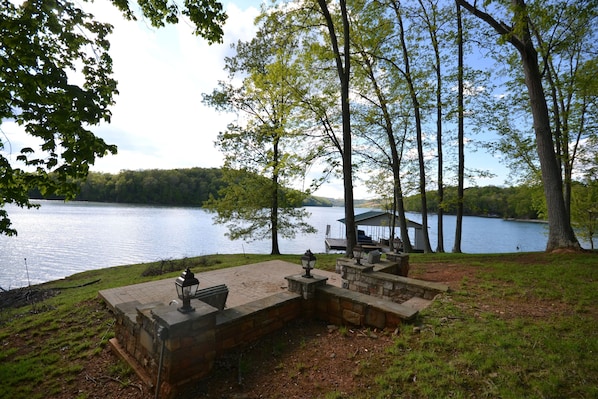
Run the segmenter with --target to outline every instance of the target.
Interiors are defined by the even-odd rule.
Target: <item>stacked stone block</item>
[[[397,265],[390,262],[386,262],[381,265],[377,265],[367,264],[357,265],[354,259],[342,258],[337,259],[337,268],[340,272],[343,282],[343,288],[353,291],[400,303],[405,301],[413,297],[418,297],[426,299],[432,299],[437,295],[448,290],[445,285],[432,282],[427,282],[389,273],[388,271],[394,270],[398,270]]]

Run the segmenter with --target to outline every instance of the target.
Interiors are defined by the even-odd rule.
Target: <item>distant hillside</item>
[[[125,171],[115,174],[91,172],[85,181],[80,183],[80,191],[75,200],[115,203],[125,203],[176,206],[201,206],[211,196],[217,197],[224,184],[221,170],[217,168],[190,168],[186,169]],[[533,198],[543,196],[534,188],[521,186],[504,188],[492,186],[472,187],[465,190],[464,211],[466,215],[471,215],[523,219],[538,219],[538,214],[534,207]],[[345,207],[344,199],[310,196],[303,202],[303,206]],[[445,199],[442,204],[445,213],[453,215],[456,211],[456,187],[445,187]],[[419,194],[404,198],[405,210],[413,212],[421,212],[421,203]],[[437,213],[440,206],[437,191],[428,191],[427,196],[428,212]],[[383,208],[382,202],[377,200],[356,200],[354,204],[356,208]],[[30,191],[30,198],[35,199],[45,198],[37,191]]]
[[[126,170],[116,174],[90,172],[86,180],[80,183],[80,190],[75,200],[115,203],[147,204],[156,205],[189,206],[200,206],[212,195],[216,195],[223,186],[221,170],[216,168],[191,168],[164,170],[158,169],[134,171]],[[40,192],[33,192],[29,194],[31,198],[41,198]]]
[[[333,204],[335,200],[329,198],[313,196],[309,196],[303,203],[304,206],[312,206],[327,207],[338,206]]]
[[[543,194],[536,192],[542,188],[526,187],[528,186],[506,187],[487,186],[483,187],[472,187],[465,189],[463,206],[465,215],[535,220],[539,218],[538,213],[534,206],[534,198],[541,197]],[[445,187],[445,199],[442,204],[443,209],[446,214],[455,214],[457,203],[457,187]],[[406,211],[421,212],[421,202],[420,195],[415,195],[404,198]],[[428,191],[427,196],[428,212],[437,213],[441,204],[439,204],[437,191]]]
[[[79,192],[74,201],[87,201],[113,203],[141,204],[175,206],[200,206],[212,196],[217,198],[221,189],[225,184],[222,179],[222,171],[218,168],[189,168],[166,170],[158,169],[131,171],[126,170],[116,174],[90,172],[85,181],[79,182]],[[303,205],[328,207],[335,206],[331,200],[323,197],[310,196],[304,201]],[[33,199],[63,199],[57,196],[45,197],[37,190],[32,190],[28,196]]]

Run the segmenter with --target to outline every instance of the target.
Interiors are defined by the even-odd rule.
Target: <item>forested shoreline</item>
[[[218,197],[220,191],[224,186],[221,168],[190,168],[165,170],[157,169],[132,171],[128,170],[115,174],[90,172],[86,180],[79,184],[79,192],[74,201],[83,201],[174,206],[194,206],[201,207],[211,196]],[[534,208],[534,198],[541,194],[538,189],[521,186],[507,187],[486,186],[466,188],[464,204],[464,215],[522,219],[539,219],[540,215]],[[310,196],[304,201],[303,206],[343,206],[343,200]],[[442,206],[445,213],[453,215],[456,211],[456,187],[449,187],[445,189],[445,199]],[[406,211],[421,212],[421,202],[418,194],[405,197]],[[437,213],[440,207],[437,191],[428,191],[428,212]],[[384,204],[378,201],[355,200],[356,206],[367,207],[384,208]],[[31,199],[43,199],[45,198],[37,190],[30,192]],[[61,199],[54,195],[45,199]]]
[[[226,184],[222,178],[222,170],[218,168],[196,168],[174,169],[124,170],[117,174],[90,172],[85,180],[78,184],[79,189],[74,201],[84,201],[175,206],[193,206],[202,207],[211,196],[218,198],[220,191]],[[312,196],[306,199],[302,205],[309,206],[333,206],[332,202],[326,199]],[[32,190],[29,194],[30,199],[63,199],[59,196],[43,196],[39,190]]]
[[[498,217],[508,219],[520,219],[533,220],[542,219],[537,209],[537,202],[542,194],[541,187],[527,187],[523,186],[507,187],[486,186],[468,188],[464,189],[463,204],[463,214],[469,216]],[[441,206],[444,214],[457,214],[457,187],[444,187],[444,201],[439,204],[437,191],[429,191],[427,199],[428,213],[438,213]],[[405,197],[405,206],[408,211],[421,212],[421,205],[420,194]]]

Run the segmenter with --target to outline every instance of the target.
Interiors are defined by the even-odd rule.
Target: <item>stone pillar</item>
[[[357,265],[355,259],[343,258],[339,258],[337,261],[337,269],[341,275],[342,283],[342,287],[348,289],[355,291],[364,291],[358,287],[359,283],[361,280],[361,274],[373,271],[374,266],[370,264],[364,263],[363,260],[361,265]]]
[[[315,275],[310,278],[304,277],[301,275],[293,275],[285,277],[288,282],[288,287],[289,291],[302,295],[306,300],[315,298],[315,294],[316,288],[325,285],[328,278]]]
[[[407,277],[409,270],[409,254],[405,253],[386,253],[386,259],[392,262],[396,262],[398,265],[395,275],[396,274],[400,276]]]
[[[163,306],[152,309],[151,313],[159,327],[165,330],[163,343],[162,366],[160,377],[160,397],[167,398],[173,397],[180,388],[188,384],[194,383],[208,375],[212,370],[216,353],[216,316],[218,309],[198,300],[192,300],[192,305],[196,310],[188,313],[182,313],[172,306]]]
[[[308,319],[313,319],[315,315],[316,303],[316,288],[325,286],[328,278],[314,275],[310,278],[304,277],[301,275],[286,276],[285,278],[288,282],[288,291],[301,295],[304,299],[301,304],[301,313],[303,318]]]

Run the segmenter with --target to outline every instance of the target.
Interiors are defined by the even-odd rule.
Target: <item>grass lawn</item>
[[[598,253],[524,253],[494,255],[412,254],[410,277],[431,276],[430,269],[438,270],[438,281],[442,281],[442,271],[463,272],[450,293],[441,296],[411,325],[404,325],[388,349],[383,367],[374,364],[359,372],[372,380],[371,390],[358,394],[330,393],[324,397],[410,398],[598,398]],[[215,255],[178,260],[94,270],[24,290],[25,306],[6,308],[4,295],[0,301],[0,398],[87,398],[96,396],[77,387],[85,373],[105,351],[108,340],[113,337],[113,317],[97,297],[99,290],[176,276],[188,265],[196,272],[278,259],[299,263],[299,255],[278,256],[260,255]],[[124,364],[116,364],[105,373],[107,377],[126,385],[132,373]],[[318,268],[334,270],[336,255],[318,255]],[[46,295],[44,299],[31,303],[41,288]]]

